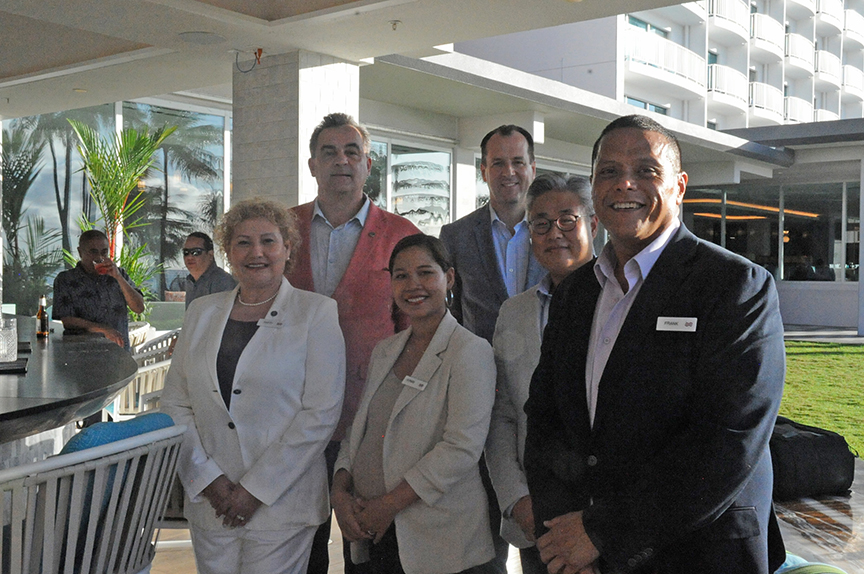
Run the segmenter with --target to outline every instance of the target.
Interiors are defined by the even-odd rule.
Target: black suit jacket
[[[633,302],[601,378],[593,429],[589,422],[585,388],[586,357],[593,316],[600,289],[592,265],[579,268],[556,290],[537,368],[525,408],[528,419],[525,465],[537,523],[542,535],[544,520],[581,509],[587,534],[600,551],[604,572],[771,573],[786,557],[771,501],[773,479],[768,442],[780,403],[785,372],[785,356],[782,324],[773,279],[765,270],[732,253],[698,239],[682,226],[658,259]],[[697,318],[695,333],[657,330],[659,317]]]
[[[456,281],[453,288],[453,301],[450,311],[464,327],[491,343],[500,307],[508,297],[506,286],[499,270],[492,234],[490,206],[487,204],[455,222],[442,226],[440,238],[450,252],[456,272]],[[529,262],[526,288],[536,285],[546,273],[529,248]]]

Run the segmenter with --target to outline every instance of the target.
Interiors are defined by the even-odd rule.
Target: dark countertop
[[[35,338],[35,318],[18,316],[18,341],[31,341],[30,353],[19,353],[19,358],[28,357],[27,374],[0,374],[0,443],[8,442],[60,426],[96,413],[111,401],[115,395],[127,385],[137,373],[137,365],[130,353],[99,335],[64,336],[53,332],[48,340]]]

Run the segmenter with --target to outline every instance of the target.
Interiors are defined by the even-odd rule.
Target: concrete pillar
[[[233,74],[233,178],[231,198],[233,202],[256,196],[276,199],[292,206],[312,200],[317,195],[317,185],[308,170],[308,143],[313,130],[327,113],[344,112],[357,118],[359,110],[359,66],[330,56],[301,50],[262,58],[261,63],[245,73],[235,68]],[[248,69],[252,62],[240,64],[240,69]]]

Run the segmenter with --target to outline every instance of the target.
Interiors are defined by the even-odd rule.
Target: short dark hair
[[[204,232],[197,231],[189,234],[187,240],[191,238],[196,238],[201,239],[204,243],[204,249],[209,252],[214,250],[214,244],[212,238]]]
[[[394,247],[389,260],[388,270],[392,275],[395,259],[403,251],[412,247],[419,247],[425,249],[433,259],[441,268],[445,272],[453,267],[452,260],[447,249],[441,240],[433,236],[420,233],[403,237]]]
[[[95,240],[100,239],[110,243],[107,236],[103,231],[96,229],[89,229],[91,230],[84,231],[79,238],[78,246],[81,247],[85,243]]]
[[[633,128],[648,132],[655,132],[659,134],[671,144],[673,166],[679,173],[682,171],[681,150],[680,145],[675,135],[656,121],[646,116],[634,114],[617,118],[606,126],[594,144],[592,152],[592,180],[593,178],[593,171],[595,162],[599,153],[599,149],[602,139],[611,132],[617,129]]]
[[[485,135],[481,142],[481,164],[486,166],[487,150],[487,145],[492,136],[497,134],[503,137],[507,137],[515,133],[519,133],[527,140],[529,159],[532,164],[535,160],[534,153],[534,141],[532,135],[525,129],[519,126],[512,124],[499,126]]]
[[[591,192],[591,185],[588,179],[582,176],[572,176],[566,179],[558,174],[545,173],[537,176],[527,190],[526,199],[527,210],[529,214],[535,200],[546,193],[553,191],[564,191],[572,193],[577,196],[580,204],[580,215],[587,217],[594,215],[593,203]]]
[[[351,116],[344,113],[339,112],[329,114],[317,125],[312,134],[309,145],[311,157],[315,159],[318,139],[323,130],[331,128],[336,128],[344,126],[349,126],[355,128],[361,135],[363,143],[363,149],[364,153],[368,154],[371,147],[371,140],[368,131]]]

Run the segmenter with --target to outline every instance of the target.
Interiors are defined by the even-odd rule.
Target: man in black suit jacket
[[[767,574],[783,563],[785,553],[771,502],[773,480],[768,442],[780,403],[785,371],[783,333],[776,292],[771,274],[741,257],[698,239],[677,220],[687,181],[680,162],[680,149],[674,135],[644,116],[627,116],[610,123],[596,142],[592,160],[592,181],[595,210],[611,237],[596,265],[581,267],[556,289],[540,359],[525,408],[528,418],[525,464],[538,530],[538,547],[551,572],[577,573],[608,572],[730,574]]]

